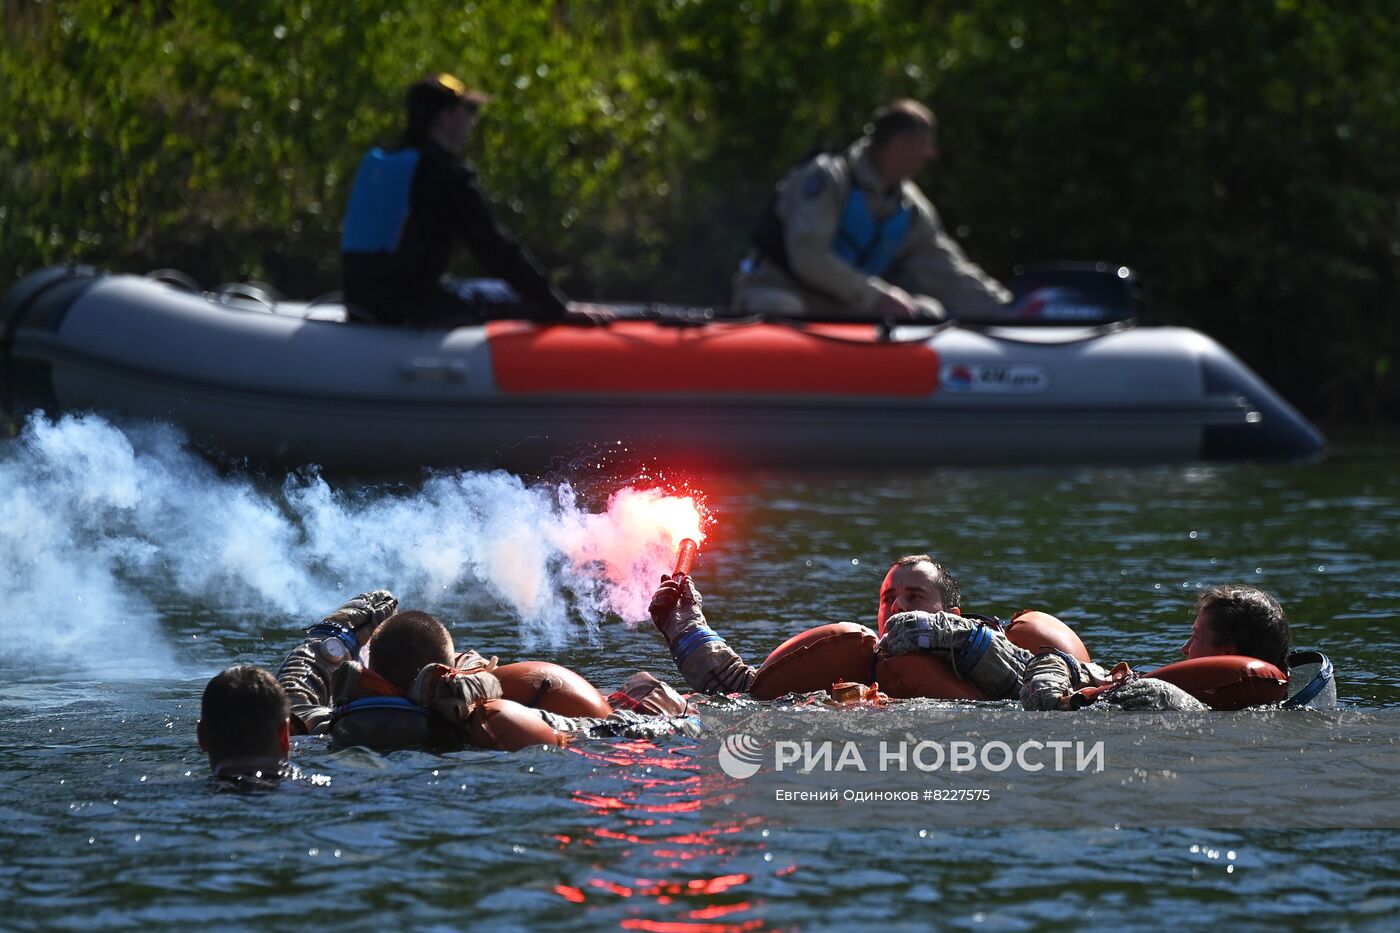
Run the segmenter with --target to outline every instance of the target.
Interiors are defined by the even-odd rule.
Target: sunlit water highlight
[[[209,793],[192,739],[200,689],[210,674],[236,661],[276,666],[301,629],[353,592],[382,585],[451,622],[456,641],[509,660],[547,656],[577,668],[606,691],[638,667],[670,674],[665,648],[641,620],[647,592],[669,562],[673,531],[637,532],[606,484],[529,483],[506,474],[442,474],[388,486],[334,486],[312,474],[259,479],[209,468],[165,428],[123,434],[96,419],[41,425],[0,446],[0,564],[6,576],[0,619],[0,847],[1,925],[22,928],[372,926],[687,930],[905,928],[1031,929],[1100,924],[1136,928],[1277,924],[1386,927],[1400,903],[1395,831],[1295,831],[1286,812],[1273,830],[1171,829],[948,829],[936,809],[915,809],[902,829],[836,830],[815,811],[778,819],[748,807],[715,763],[720,737],[736,730],[775,734],[795,720],[823,732],[829,711],[742,703],[710,707],[707,738],[660,743],[588,742],[563,751],[377,756],[302,739],[295,753],[304,779],[259,797]],[[1290,610],[1299,644],[1322,647],[1338,662],[1343,711],[1400,740],[1389,718],[1400,706],[1400,640],[1392,623],[1400,603],[1400,457],[1388,452],[1305,467],[1218,466],[717,477],[703,484],[717,519],[695,571],[712,623],[754,662],[796,630],[832,619],[870,620],[885,561],[905,551],[934,551],[960,576],[968,609],[1005,615],[1023,605],[1044,606],[1074,624],[1098,657],[1150,665],[1175,657],[1200,586],[1243,579],[1274,591]],[[848,717],[828,730],[832,738],[884,736],[947,714]],[[1287,738],[1323,752],[1333,718],[1287,730]],[[1007,709],[985,714],[982,728],[1024,729]],[[1393,781],[1395,756],[1382,753],[1373,763],[1376,781]],[[634,533],[652,555],[631,567]]]

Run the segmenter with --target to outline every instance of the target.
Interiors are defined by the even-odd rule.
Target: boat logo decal
[[[940,373],[940,384],[944,391],[978,393],[1042,393],[1049,387],[1049,378],[1043,366],[1027,364],[950,363],[942,367]]]

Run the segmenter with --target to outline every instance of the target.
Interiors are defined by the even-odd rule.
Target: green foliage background
[[[420,74],[445,69],[494,94],[472,152],[504,218],[577,297],[719,301],[773,180],[805,151],[855,136],[876,103],[904,94],[925,100],[940,114],[942,159],[921,181],[972,256],[1000,277],[1022,261],[1101,258],[1137,267],[1155,315],[1213,333],[1312,415],[1352,422],[1400,416],[1400,0],[980,0],[650,0],[646,2],[253,2],[249,0],[3,0],[0,105],[0,287],[39,265],[80,261],[133,272],[174,265],[206,283],[255,276],[302,296],[337,288],[337,232],[349,183],[363,149],[397,135],[403,88]]]

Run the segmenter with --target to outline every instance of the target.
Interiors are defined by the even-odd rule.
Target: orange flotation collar
[[[367,696],[396,697],[408,698],[408,691],[398,689],[394,685],[381,675],[368,668],[362,668],[358,673],[357,692]]]
[[[756,699],[769,700],[789,694],[828,691],[836,683],[852,682],[870,686],[878,683],[880,690],[889,697],[902,699],[923,698],[958,700],[982,700],[987,699],[976,687],[959,676],[947,658],[936,654],[909,654],[889,658],[876,651],[877,634],[867,627],[848,622],[838,622],[814,627],[789,638],[774,650],[759,668],[749,692]],[[1047,617],[1073,636],[1072,632],[1052,617]]]
[[[1275,665],[1257,658],[1238,655],[1216,655],[1185,660],[1165,666],[1142,676],[1172,683],[1216,710],[1238,710],[1250,707],[1279,704],[1287,698],[1288,676]]]

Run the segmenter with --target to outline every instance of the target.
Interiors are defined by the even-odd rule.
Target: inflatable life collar
[[[1053,615],[1035,610],[1018,610],[1003,627],[1004,634],[1015,645],[1038,655],[1048,648],[1058,650],[1084,663],[1089,663],[1091,658],[1081,639],[1068,625]]]
[[[922,698],[953,700],[984,700],[988,698],[972,684],[958,676],[949,660],[942,655],[916,653],[889,657],[883,655],[877,656],[874,677],[881,691],[890,697],[907,699]]]
[[[876,633],[864,626],[848,622],[837,622],[814,627],[791,637],[776,648],[761,665],[750,688],[750,695],[761,700],[771,700],[783,695],[827,690],[834,682],[851,681],[869,685],[874,680]]]
[[[467,719],[467,741],[472,747],[502,751],[515,751],[539,745],[561,747],[567,744],[568,737],[545,722],[539,711],[507,699],[493,699],[477,705]]]
[[[1281,704],[1287,697],[1288,677],[1274,665],[1261,659],[1237,655],[1217,655],[1184,660],[1166,666],[1141,676],[1169,682],[1216,710],[1238,710],[1256,706]]]
[[[892,698],[926,698],[956,700],[987,700],[975,686],[958,676],[947,657],[937,654],[907,654],[889,658],[876,652],[877,634],[869,628],[845,621],[814,627],[791,637],[775,649],[759,668],[749,692],[755,699],[770,700],[787,694],[826,691],[835,683],[846,681],[868,685],[878,684],[881,691]],[[1088,654],[1074,632],[1063,622],[1045,613],[1031,611],[1018,613],[1008,628],[1007,637],[1020,647],[1053,645],[1088,660]]]
[[[596,687],[578,673],[560,665],[542,661],[524,661],[498,667],[493,671],[501,685],[503,698],[526,706],[545,710],[562,716],[607,718],[613,709]]]
[[[345,665],[340,695],[354,698],[336,705],[331,722],[333,745],[339,748],[360,745],[383,752],[408,748],[451,750],[468,746],[490,750],[513,751],[536,745],[561,746],[566,738],[545,722],[539,711],[508,699],[491,700],[475,705],[464,724],[455,724],[436,712],[404,698],[386,679],[374,672],[352,663]],[[525,662],[507,677],[514,690],[528,690],[532,673],[539,679],[558,677],[555,667],[592,689],[580,676],[544,662]],[[554,700],[565,703],[576,702],[579,695],[566,688],[554,692]],[[563,680],[571,688],[578,684]]]

